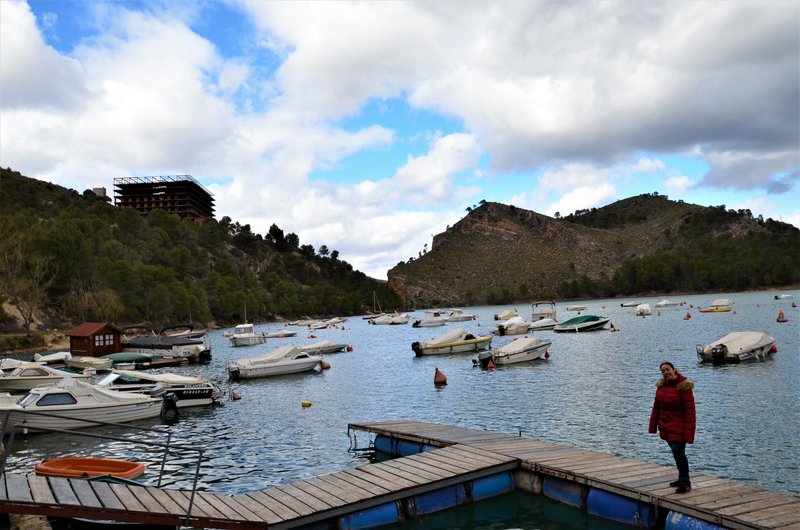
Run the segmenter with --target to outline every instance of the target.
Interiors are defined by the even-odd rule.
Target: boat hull
[[[465,341],[432,345],[428,345],[417,343],[412,344],[412,348],[415,352],[416,356],[448,354],[465,353],[470,353],[490,349],[492,337],[488,336]]]
[[[754,332],[754,333],[731,334],[707,345],[698,345],[696,349],[699,361],[705,363],[712,363],[716,365],[729,363],[734,364],[747,361],[760,360],[767,358],[775,342],[774,338],[763,333]]]
[[[138,477],[145,473],[146,465],[143,463],[112,459],[96,458],[67,457],[43,461],[36,465],[34,470],[37,475],[72,478],[87,478],[105,475],[111,475],[122,478],[131,479]]]
[[[290,360],[256,366],[240,366],[234,363],[230,364],[228,370],[229,374],[232,379],[253,379],[292,374],[315,370],[321,363],[321,358],[317,357],[311,357],[307,358]]]
[[[124,423],[157,417],[160,415],[162,407],[162,399],[154,399],[142,402],[85,407],[74,409],[56,406],[47,407],[46,413],[60,416],[56,417],[28,414],[15,408],[9,412],[8,423],[5,427],[6,431],[14,427],[18,427],[30,429],[59,429],[68,430],[97,426],[91,422]],[[4,411],[0,411],[0,418],[2,418]]]
[[[265,342],[265,338],[259,335],[245,336],[238,336],[234,335],[228,338],[232,346],[236,347],[249,346],[254,345],[261,344]]]
[[[546,341],[539,344],[515,352],[501,353],[493,354],[492,359],[495,365],[499,366],[520,363],[528,362],[539,359],[546,353],[547,349],[551,344],[551,341]]]
[[[601,318],[597,320],[587,321],[574,324],[571,324],[570,321],[563,322],[557,325],[552,329],[556,332],[585,332],[602,330],[606,324],[610,321],[610,318]]]
[[[6,377],[0,378],[0,391],[7,392],[25,392],[39,385],[56,383],[64,378],[60,376],[48,376],[44,377],[32,377],[28,378],[22,377],[17,378]],[[90,376],[81,374],[74,374],[74,377],[87,381],[91,379]]]

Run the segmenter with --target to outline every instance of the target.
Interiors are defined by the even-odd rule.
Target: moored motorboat
[[[473,352],[485,350],[491,347],[492,335],[480,336],[476,336],[462,328],[456,328],[438,337],[425,342],[413,342],[411,346],[416,356]]]
[[[460,309],[454,307],[450,312],[447,317],[447,322],[457,322],[468,321],[477,319],[477,315],[473,313],[467,313]]]
[[[60,370],[44,365],[29,363],[19,365],[19,366],[13,370],[0,376],[0,391],[21,392],[27,391],[39,385],[55,383],[66,377],[72,377],[90,381],[91,376],[87,374],[75,373]]]
[[[59,351],[61,352],[43,353],[45,354],[39,353],[34,354],[33,360],[38,363],[49,364],[58,364],[65,363],[66,360],[72,357],[71,353],[68,351]]]
[[[293,337],[297,335],[297,331],[293,330],[282,329],[282,330],[271,332],[267,332],[262,334],[264,338],[288,338]]]
[[[526,321],[521,316],[516,316],[496,325],[495,334],[500,336],[509,335],[514,335],[527,333],[530,327],[530,323]]]
[[[634,312],[636,316],[648,316],[652,314],[651,311],[650,305],[646,303],[642,304],[640,304],[635,307],[635,311]]]
[[[322,360],[321,356],[310,354],[293,345],[286,345],[259,356],[244,359],[230,360],[225,364],[230,378],[235,379],[241,379],[258,378],[312,371],[321,366]]]
[[[680,305],[676,302],[673,302],[667,299],[665,299],[660,301],[655,304],[655,307],[659,308],[668,307],[674,307]]]
[[[73,356],[65,360],[65,364],[71,368],[82,370],[84,369],[107,370],[111,369],[112,361],[109,359],[101,357],[83,356]]]
[[[531,322],[531,326],[541,320],[554,321],[553,327],[557,321],[557,314],[555,302],[547,300],[540,300],[532,303]],[[537,329],[552,329],[552,327],[549,324],[537,326]]]
[[[256,333],[254,329],[254,325],[250,323],[235,325],[233,332],[228,336],[231,346],[238,347],[255,345],[264,343],[266,339],[263,334]]]
[[[300,347],[301,351],[314,355],[319,355],[335,353],[343,351],[347,348],[348,345],[344,343],[335,343],[329,340],[324,340]]]
[[[95,426],[95,422],[122,423],[140,420],[159,416],[165,403],[163,397],[114,391],[86,383],[74,378],[65,378],[57,383],[37,386],[15,404],[0,403],[0,419],[8,412],[8,425],[3,426],[7,432],[14,427],[26,428],[30,430],[45,429],[74,429]]]
[[[501,347],[491,351],[491,360],[496,365],[505,365],[532,361],[541,358],[547,354],[547,349],[551,346],[552,342],[534,337],[520,337]],[[474,362],[479,363],[486,369],[488,361],[484,355],[483,357]]]
[[[593,315],[582,315],[562,322],[554,327],[554,332],[581,332],[601,330],[610,320],[611,318]]]
[[[109,475],[121,478],[132,479],[140,476],[146,472],[146,464],[124,460],[86,457],[62,457],[43,461],[35,466],[34,471],[37,475],[72,478],[86,478]]]
[[[435,310],[428,310],[422,319],[415,320],[412,325],[414,327],[435,327],[442,326],[447,323],[447,317],[443,311]]]
[[[578,312],[583,311],[587,309],[587,306],[579,304],[573,304],[575,305],[570,305],[566,307],[566,310],[569,311],[574,312]]]
[[[774,347],[775,338],[762,332],[750,331],[743,332],[732,332],[713,342],[705,345],[697,344],[696,351],[700,362],[710,362],[714,364],[737,363],[750,360],[765,359]]]
[[[731,310],[732,301],[728,299],[716,299],[711,303],[709,307],[705,309],[699,308],[698,311],[702,313],[713,313],[730,312]]]
[[[155,357],[167,358],[172,357],[183,357],[189,362],[207,363],[211,361],[211,349],[205,345],[204,338],[197,338],[182,335],[172,336],[160,334],[145,334],[131,337],[125,336],[121,343],[121,352],[127,352],[145,354]]]
[[[519,316],[517,309],[507,309],[493,315],[494,320],[500,320],[505,321],[515,317]]]
[[[639,305],[640,305],[640,303],[636,301],[628,301],[630,302],[625,302],[620,304],[621,307],[634,307],[634,308]]]
[[[113,390],[146,394],[158,394],[162,392],[172,393],[176,399],[176,404],[179,408],[212,404],[223,397],[224,392],[206,378],[167,373],[148,373],[131,370],[115,370],[97,381],[96,385]]]

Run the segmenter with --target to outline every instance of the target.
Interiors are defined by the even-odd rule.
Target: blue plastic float
[[[586,502],[586,510],[591,515],[642,528],[654,528],[658,526],[658,518],[652,505],[612,493],[590,487]]]

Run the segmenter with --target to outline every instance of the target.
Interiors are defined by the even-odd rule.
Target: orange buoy
[[[330,368],[330,364],[327,362],[323,360],[324,361],[321,361],[320,365],[323,370],[329,369]]]
[[[353,351],[353,347],[352,345],[348,345],[346,349],[347,352],[351,352]]]
[[[231,398],[233,401],[237,401],[241,399],[241,395],[236,392],[232,390],[230,394]]]
[[[782,323],[786,322],[788,321],[785,316],[783,310],[779,310],[779,313],[777,318],[777,322]]]
[[[435,370],[434,383],[437,386],[443,386],[447,384],[447,378],[436,366]]]
[[[688,313],[684,316],[684,320],[689,320],[691,318],[691,314],[690,312],[686,312]]]
[[[544,355],[545,359],[549,359],[550,358],[550,354],[549,351],[546,351]]]
[[[487,370],[491,370],[495,368],[495,365],[492,359],[490,358],[486,366]]]
[[[774,344],[770,347],[769,352],[771,354],[777,353],[778,349],[776,345]]]

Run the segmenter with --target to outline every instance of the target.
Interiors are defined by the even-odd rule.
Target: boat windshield
[[[29,393],[17,403],[22,407],[26,407],[30,405],[37,399],[38,395],[36,394]]]

